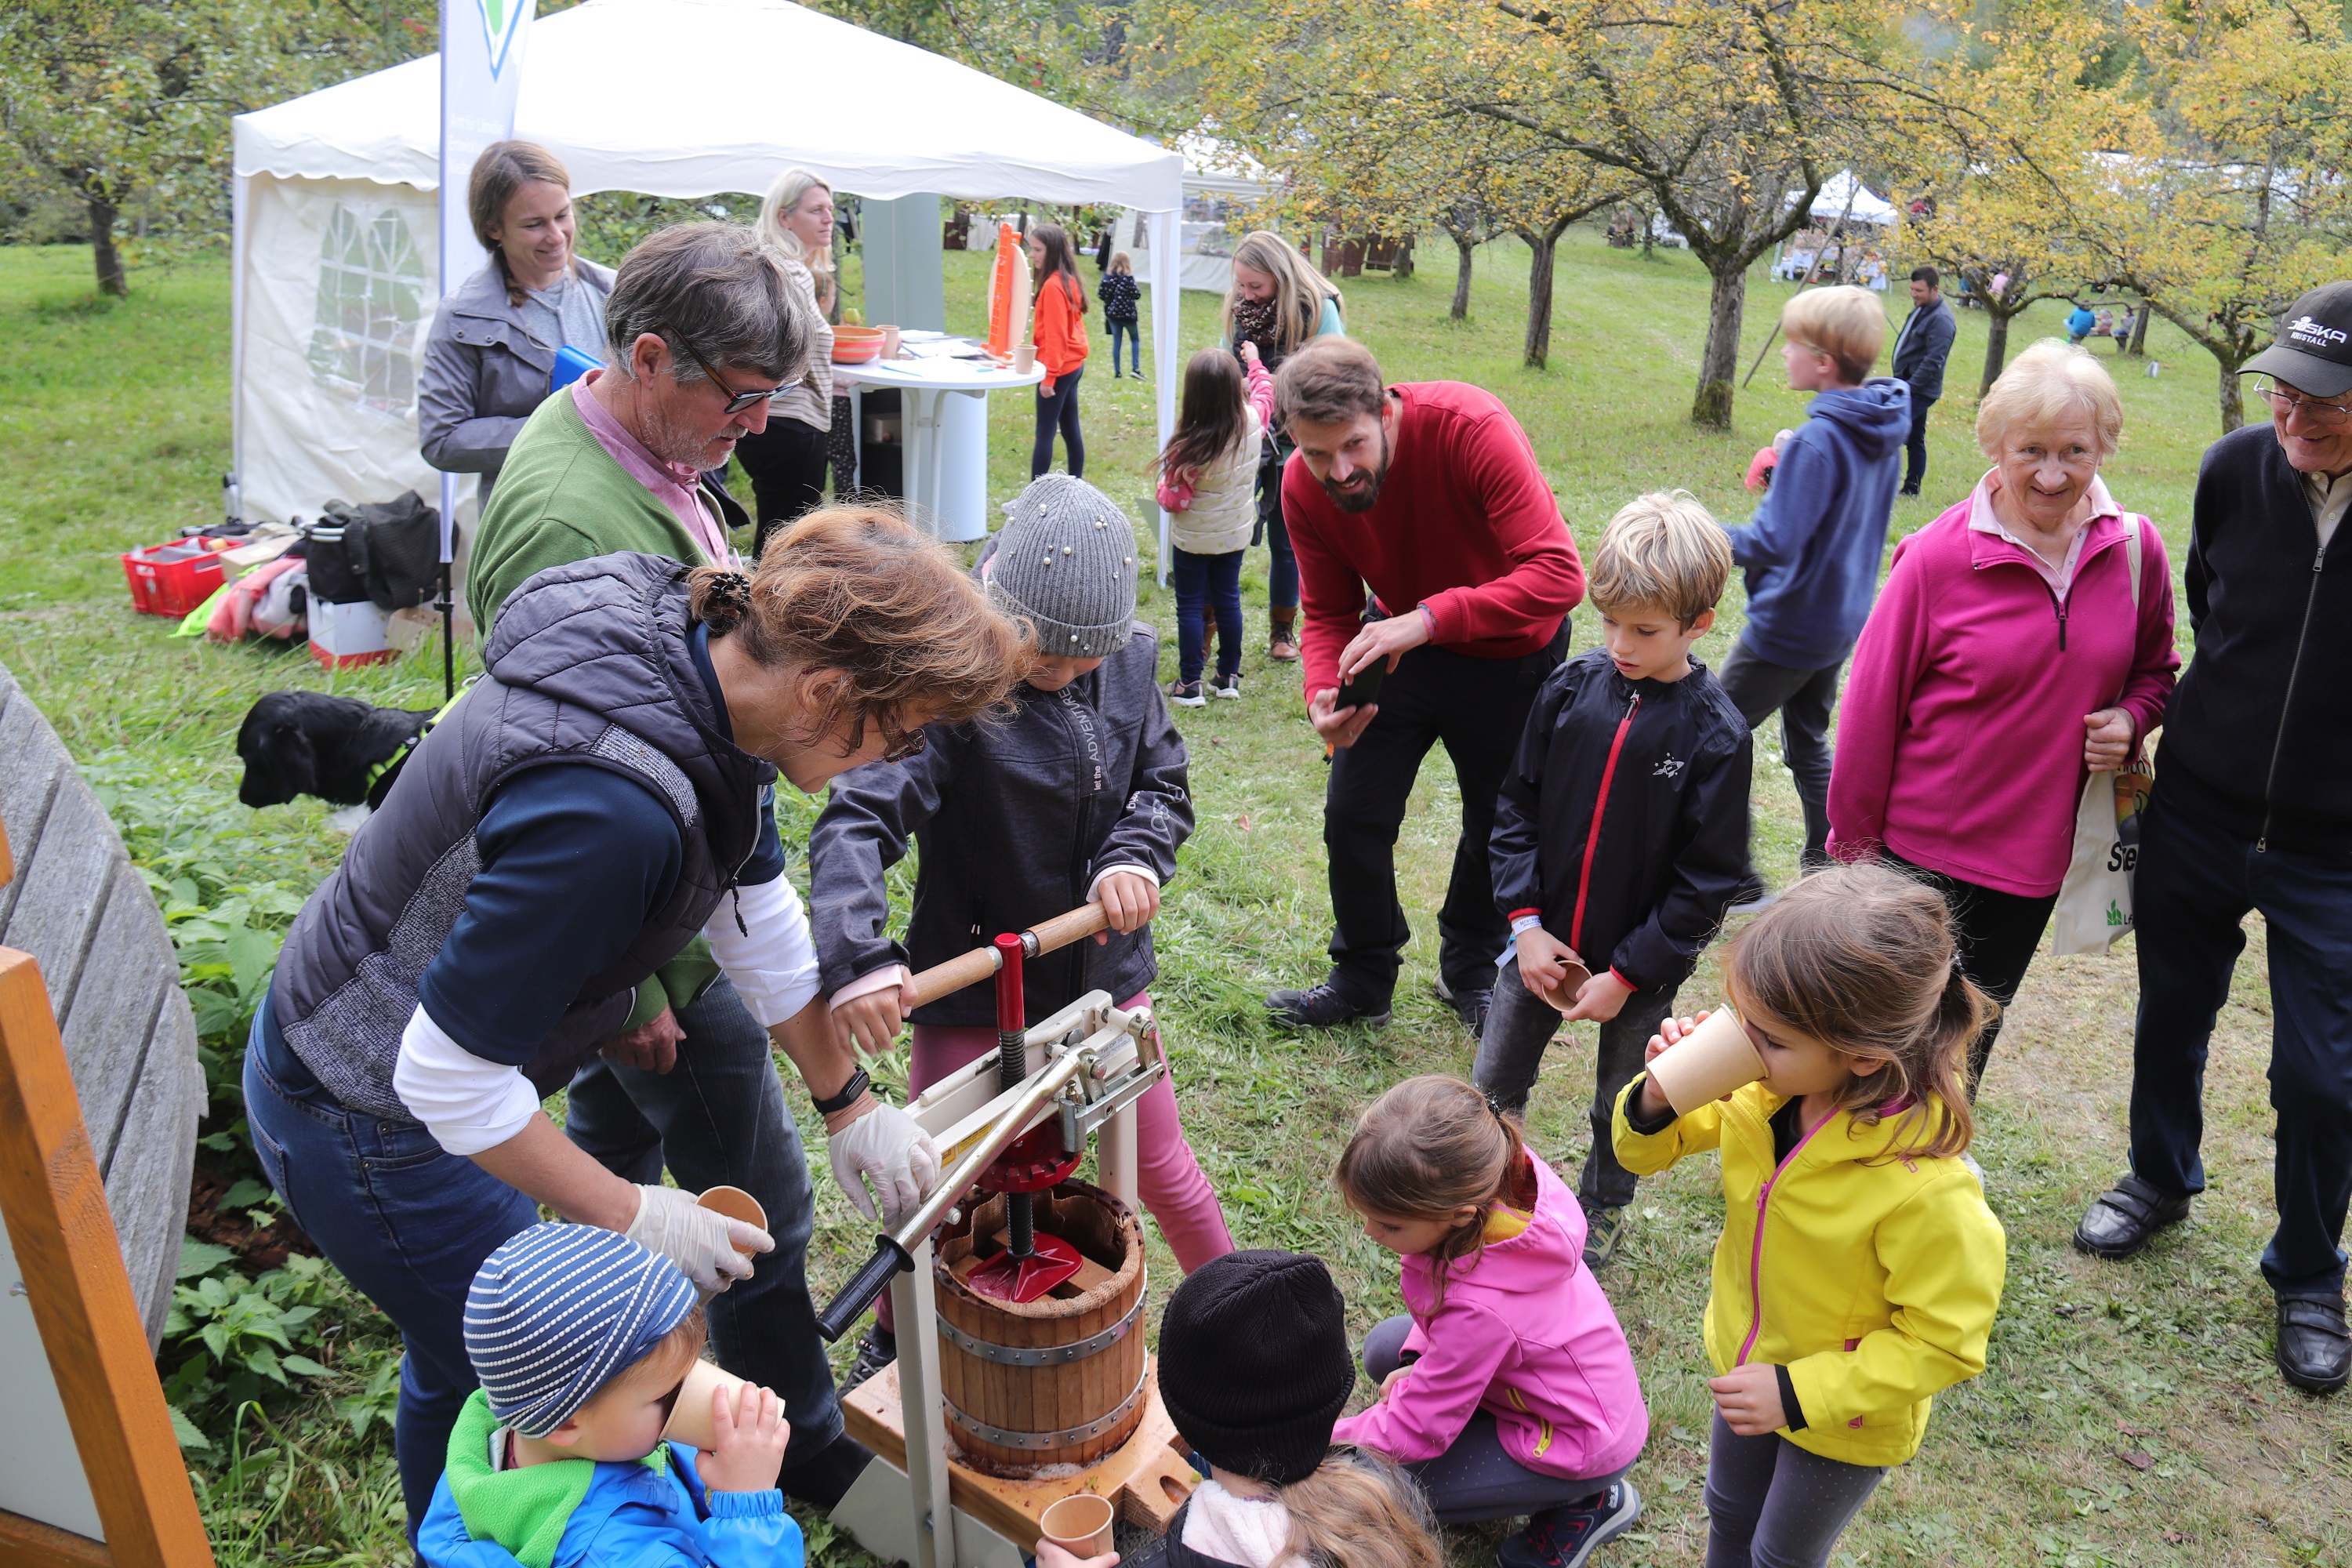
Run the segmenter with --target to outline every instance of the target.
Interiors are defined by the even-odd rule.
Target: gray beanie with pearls
[[[1034,625],[1039,655],[1105,658],[1127,645],[1131,634],[1137,594],[1138,550],[1133,526],[1125,513],[1098,489],[1064,473],[1039,477],[1004,508],[1008,520],[998,533],[986,572],[990,600],[1001,612]]]

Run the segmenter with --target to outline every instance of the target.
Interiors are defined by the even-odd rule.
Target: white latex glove
[[[743,1253],[773,1251],[773,1239],[766,1231],[698,1205],[696,1194],[673,1187],[640,1184],[639,1210],[625,1233],[628,1238],[673,1260],[707,1298],[751,1275],[753,1264]]]
[[[919,1205],[937,1183],[941,1166],[932,1139],[901,1109],[878,1103],[874,1109],[829,1136],[829,1152],[835,1181],[867,1219],[877,1218],[875,1198],[879,1197],[883,1224],[895,1227],[899,1217]],[[873,1180],[875,1194],[870,1197],[862,1177]]]

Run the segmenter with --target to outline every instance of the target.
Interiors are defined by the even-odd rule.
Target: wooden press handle
[[[917,1005],[923,1005],[994,975],[1000,963],[993,945],[974,950],[914,975],[911,983]],[[1034,938],[1034,956],[1052,952],[1108,929],[1108,917],[1100,902],[1093,902],[1044,921],[1023,934]]]

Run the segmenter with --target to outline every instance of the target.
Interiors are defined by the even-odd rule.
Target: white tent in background
[[[1184,170],[1181,156],[955,62],[781,0],[592,0],[534,24],[513,133],[551,148],[568,166],[577,195],[619,189],[681,199],[765,188],[782,169],[798,164],[873,204],[921,195],[1124,205],[1151,214],[1160,256],[1172,258]],[[425,336],[443,281],[435,275],[440,69],[429,56],[236,119],[233,386],[236,475],[247,516],[281,520],[339,497],[359,502],[435,489],[436,476],[418,454],[415,390]],[[1161,442],[1172,432],[1178,343],[1175,268],[1150,266]]]
[[[1847,222],[1879,226],[1892,226],[1899,215],[1894,205],[1871,192],[1852,170],[1843,170],[1825,183],[1809,209],[1811,216],[1834,226],[1842,217]],[[1795,205],[1802,192],[1790,192],[1784,201],[1784,207]]]
[[[1231,284],[1234,223],[1279,189],[1280,180],[1236,145],[1194,132],[1178,139],[1174,146],[1184,160],[1180,240],[1181,289],[1224,293]],[[1129,208],[1114,228],[1113,248],[1129,250],[1139,269],[1150,268],[1148,214]]]

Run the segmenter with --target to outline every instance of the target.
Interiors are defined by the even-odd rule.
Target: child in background
[[[1717,1406],[1706,1495],[1710,1521],[1707,1568],[1820,1564],[1887,1470],[1918,1450],[1936,1393],[1981,1372],[2005,1272],[2005,1237],[1963,1156],[1971,1138],[1965,1053],[1992,1005],[1958,969],[1948,909],[1937,892],[1880,866],[1838,867],[1801,880],[1734,940],[1725,963],[1728,994],[1768,1069],[1765,1079],[1678,1118],[1645,1073],[1621,1098],[1614,1128],[1619,1157],[1645,1174],[1706,1150],[1718,1150],[1727,1205],[1704,1329]],[[1695,1025],[1666,1023],[1653,1058]]]
[[[1526,1147],[1516,1126],[1475,1088],[1456,1079],[1425,1075],[1395,1086],[1362,1114],[1335,1172],[1335,1183],[1373,1241],[1403,1258],[1402,1290],[1411,1313],[1378,1324],[1364,1343],[1365,1369],[1381,1386],[1379,1403],[1338,1425],[1335,1438],[1385,1453],[1416,1475],[1441,1521],[1458,1522],[1533,1515],[1500,1549],[1501,1568],[1581,1568],[1598,1545],[1632,1527],[1643,1504],[1624,1475],[1647,1441],[1647,1415],[1626,1340],[1608,1301],[1580,1258],[1586,1224],[1577,1203],[1550,1168]]]
[[[1133,275],[1130,256],[1125,251],[1113,252],[1097,290],[1110,340],[1114,378],[1119,378],[1119,344],[1123,334],[1128,342],[1136,376],[1140,378],[1139,317],[1139,288]]]
[[[2069,344],[2077,346],[2081,345],[2093,330],[2096,321],[2095,313],[2086,306],[2078,301],[2072,301],[2072,307],[2065,320]]]
[[[1276,1250],[1230,1253],[1188,1276],[1171,1298],[1161,1324],[1157,1368],[1160,1389],[1171,1422],[1209,1475],[1180,1510],[1166,1533],[1137,1551],[1126,1568],[1444,1568],[1445,1560],[1417,1489],[1397,1468],[1376,1454],[1332,1447],[1334,1422],[1356,1383],[1346,1338],[1344,1303],[1320,1258]],[[1080,1560],[1041,1542],[1036,1568],[1076,1568]],[[1105,1568],[1111,1558],[1086,1560]]]
[[[1770,444],[1759,449],[1753,457],[1744,478],[1744,487],[1751,492],[1761,493],[1769,490],[1773,472],[1787,444],[1795,432],[1785,428],[1778,432]]]
[[[1173,704],[1198,708],[1205,702],[1202,680],[1205,655],[1204,605],[1218,632],[1218,670],[1208,689],[1220,698],[1240,698],[1243,626],[1239,582],[1244,555],[1256,521],[1255,488],[1260,451],[1273,404],[1273,383],[1254,343],[1244,342],[1237,357],[1220,349],[1202,349],[1187,364],[1178,426],[1161,458],[1157,500],[1170,514],[1180,636],[1180,678],[1165,689]]]
[[[418,1558],[429,1568],[634,1568],[655,1563],[730,1568],[799,1568],[803,1538],[776,1486],[789,1432],[775,1394],[757,1386],[712,1392],[717,1445],[706,1454],[660,1436],[706,1336],[694,1287],[673,1263],[618,1234],[592,1225],[539,1224],[508,1240],[485,1259],[469,1289],[463,1323],[467,1352],[482,1385],[467,1398],[450,1437],[447,1465],[416,1538]]]
[[[1088,305],[1067,233],[1058,225],[1047,223],[1032,227],[1026,247],[1034,270],[1034,338],[1039,364],[1046,371],[1036,393],[1037,426],[1032,462],[1032,479],[1045,475],[1051,467],[1055,437],[1058,430],[1066,447],[1067,471],[1073,479],[1084,476],[1085,450],[1078,417],[1077,396],[1083,366],[1090,349],[1083,320]]]
[[[1680,491],[1643,495],[1612,519],[1588,570],[1587,601],[1600,613],[1604,644],[1553,671],[1532,706],[1516,761],[1502,783],[1490,848],[1496,898],[1515,935],[1503,959],[1473,1071],[1474,1082],[1512,1115],[1522,1115],[1547,1047],[1565,1019],[1599,1023],[1591,1141],[1577,1189],[1588,1226],[1582,1257],[1588,1269],[1605,1266],[1622,1240],[1637,1182],[1612,1152],[1612,1121],[1619,1091],[1642,1069],[1643,1053],[1738,891],[1745,870],[1751,764],[1750,731],[1735,704],[1689,649],[1710,627],[1732,563],[1724,532],[1694,496]],[[1559,991],[1570,961],[1591,971],[1572,994]]]

